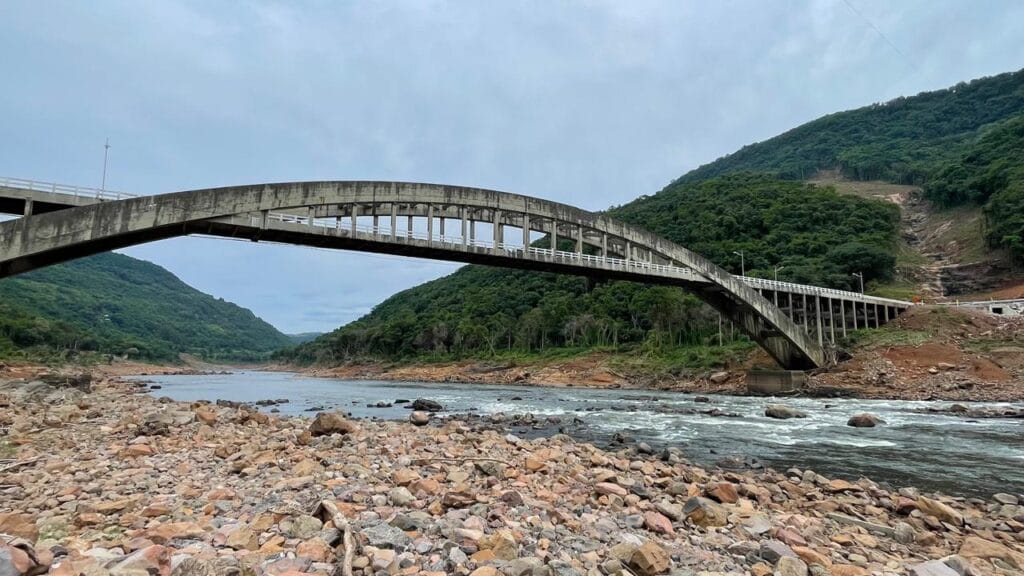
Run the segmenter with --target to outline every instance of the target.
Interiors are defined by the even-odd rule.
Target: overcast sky
[[[99,187],[105,137],[111,141],[107,188],[145,194],[233,184],[320,179],[370,179],[438,182],[513,191],[597,210],[654,192],[692,168],[821,115],[1024,67],[1024,2],[915,0],[716,1],[360,2],[100,1],[4,0],[0,5],[0,68],[4,75],[0,98],[0,175]],[[357,318],[392,293],[457,269],[456,264],[200,238],[183,238],[127,249],[128,254],[156,262],[199,289],[247,307],[285,332],[329,330]]]

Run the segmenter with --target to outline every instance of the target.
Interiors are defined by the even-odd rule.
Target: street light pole
[[[741,276],[745,277],[745,259],[744,252],[742,251],[734,251],[733,253],[740,256],[741,258]]]
[[[101,191],[105,191],[105,184],[107,168],[108,152],[110,147],[109,142],[109,138],[107,138],[105,142],[104,149],[104,156],[103,171],[101,187]]]
[[[777,283],[778,279],[778,273],[780,270],[785,268],[784,264],[779,266],[774,267],[774,279]]]
[[[851,274],[853,276],[858,278],[859,279],[860,289],[860,293],[864,293],[863,273],[856,272]]]

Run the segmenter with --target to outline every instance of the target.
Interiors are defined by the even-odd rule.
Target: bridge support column
[[[33,214],[34,203],[33,199],[29,198],[24,200],[24,213],[23,215],[27,217]]]
[[[626,241],[625,246],[625,259],[627,262],[632,260],[632,244],[630,241]]]
[[[307,216],[308,219],[307,224],[310,228],[314,226],[315,214],[316,210],[315,207],[310,206],[308,209]]]
[[[355,236],[357,232],[357,228],[359,212],[359,208],[358,204],[354,204],[351,209],[351,223],[350,230],[352,236]]]
[[[840,298],[840,304],[842,323],[842,336],[845,340],[847,337],[847,320],[845,306],[845,300]]]
[[[582,225],[581,225],[577,227],[576,250],[576,254],[583,254],[584,229]]]
[[[890,319],[889,310],[889,305],[885,305],[883,306],[884,310],[884,319],[887,324]]]
[[[501,211],[495,208],[493,216],[493,237],[494,249],[496,250],[500,249],[503,241],[501,218]]]
[[[439,234],[442,240],[445,235],[445,217],[442,215],[439,219]]]
[[[267,229],[268,223],[268,218],[269,210],[262,210],[260,213],[260,228],[264,230]]]
[[[802,322],[805,333],[810,334],[809,325],[809,319],[807,313],[807,301],[806,294],[801,294],[801,314]]]
[[[397,238],[397,206],[394,202],[390,206],[390,234],[392,238]]]
[[[431,204],[427,206],[427,233],[428,243],[433,243],[434,212],[434,206]]]
[[[558,236],[557,221],[552,220],[551,229],[551,237],[550,247],[553,252],[557,250],[558,240]]]
[[[375,212],[375,208],[372,217],[372,221],[373,233],[374,237],[379,236],[379,216]]]
[[[413,229],[413,215],[412,217],[411,215],[407,217],[407,226],[406,235],[407,239],[412,237]]]
[[[853,329],[858,330],[858,322],[857,313],[858,315],[857,306],[857,301],[851,301],[852,307]]]
[[[608,257],[608,238],[606,233],[602,233],[601,248],[602,253],[602,257]]]
[[[468,245],[467,224],[467,216],[465,207],[460,207],[461,227],[461,236],[463,249],[466,249]]]
[[[824,341],[823,336],[823,322],[821,306],[821,297],[816,295],[815,297],[816,333],[819,345],[823,345]]]
[[[523,216],[522,237],[524,256],[528,253],[530,246],[530,217],[528,213],[524,213]]]
[[[828,311],[829,315],[830,340],[833,344],[836,342],[835,335],[834,308],[834,303],[831,298],[827,298]]]

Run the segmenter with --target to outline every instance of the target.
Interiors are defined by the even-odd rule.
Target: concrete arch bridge
[[[736,325],[786,369],[808,369],[832,364],[833,343],[849,329],[881,326],[912,303],[819,287],[732,275],[700,255],[645,230],[570,206],[527,196],[468,187],[402,182],[338,181],[259,184],[141,196],[24,180],[0,178],[0,212],[20,216],[0,223],[0,278],[88,255],[162,239],[193,234],[399,255],[678,286],[692,292]],[[536,246],[541,237],[549,238],[545,248]]]

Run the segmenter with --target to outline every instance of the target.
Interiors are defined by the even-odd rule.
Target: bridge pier
[[[31,216],[33,213],[34,204],[34,200],[30,198],[24,199],[24,208],[23,215],[26,217]]]
[[[807,386],[807,375],[804,371],[796,370],[775,370],[753,369],[747,372],[746,377],[747,391],[751,394],[765,396],[771,396],[796,392]]]

